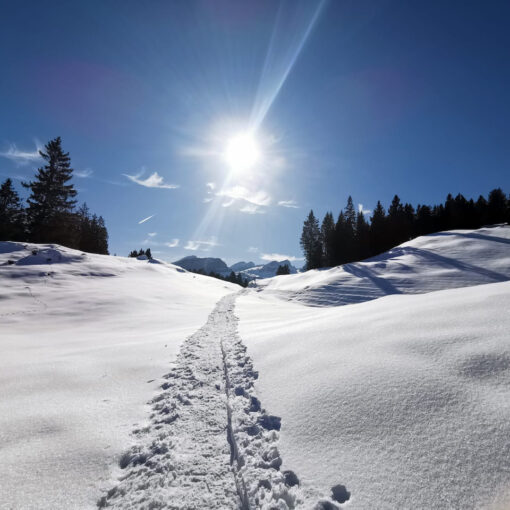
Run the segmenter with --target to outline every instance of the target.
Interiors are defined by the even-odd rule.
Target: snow
[[[335,268],[258,280],[254,288],[245,289],[154,260],[140,260],[86,254],[57,246],[0,242],[0,442],[3,451],[0,466],[0,509],[96,508],[100,506],[131,509],[153,508],[208,509],[306,509],[484,508],[496,510],[510,507],[510,227],[502,225],[473,231],[451,231],[418,238],[370,260]]]
[[[236,312],[240,319],[240,335],[260,375],[255,388],[270,413],[281,417],[280,451],[284,469],[292,469],[300,479],[305,496],[311,490],[331,495],[330,488],[342,483],[351,495],[346,507],[354,509],[435,508],[508,508],[510,497],[510,282],[501,282],[510,275],[510,227],[500,227],[472,232],[462,231],[416,239],[378,258],[351,266],[361,269],[358,275],[341,268],[273,278],[256,293],[245,292],[237,300]],[[354,276],[367,285],[353,298],[352,284]],[[358,302],[347,306],[317,306],[343,303]],[[306,500],[305,508],[312,508],[314,498]]]
[[[0,248],[0,441],[3,460],[0,464],[0,509],[22,509],[94,508],[104,488],[111,487],[112,467],[132,441],[130,434],[134,427],[146,420],[146,402],[151,399],[158,385],[157,380],[168,371],[169,362],[175,357],[182,341],[202,326],[217,300],[240,287],[213,279],[192,274],[168,264],[89,254],[52,245],[37,246],[2,242]]]
[[[204,326],[184,342],[174,367],[166,376],[161,393],[153,399],[150,425],[136,431],[139,441],[121,458],[121,468],[125,470],[119,484],[111,489],[102,499],[99,506],[122,509],[154,508],[221,509],[256,508],[265,509],[293,507],[302,500],[298,486],[287,487],[286,482],[291,474],[280,472],[281,459],[277,450],[279,420],[265,413],[252,388],[257,375],[237,333],[237,320],[233,313],[235,295],[221,299]]]
[[[448,231],[421,237],[401,245],[385,253],[362,262],[348,264],[330,269],[314,270],[289,276],[281,276],[267,280],[257,281],[257,288],[293,300],[316,306],[333,306],[357,303],[391,294],[425,293],[445,289],[505,281],[510,279],[510,228],[506,225],[472,231],[468,230]]]

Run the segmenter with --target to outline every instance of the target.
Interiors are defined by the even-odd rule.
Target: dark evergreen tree
[[[28,207],[27,211],[29,235],[31,240],[35,242],[53,242],[69,246],[76,246],[78,229],[75,218],[72,212],[76,202],[73,198],[78,194],[70,182],[73,170],[70,165],[70,158],[68,153],[64,153],[61,146],[61,139],[58,137],[45,145],[45,152],[40,151],[40,155],[47,163],[39,169],[35,180],[28,183],[22,183],[31,193],[28,199]]]
[[[356,213],[351,196],[348,196],[347,204],[344,210],[344,236],[342,243],[345,259],[344,263],[355,261],[357,255],[356,242]]]
[[[370,256],[370,227],[362,211],[358,211],[356,218],[356,243],[357,253],[356,260],[362,260]]]
[[[346,240],[349,236],[348,229],[346,225],[345,216],[343,211],[341,211],[338,216],[337,221],[335,225],[335,233],[333,249],[333,253],[334,265],[339,265],[343,264],[347,262],[349,257],[348,250],[349,252],[348,246],[346,246]]]
[[[12,184],[12,180],[9,178],[4,181],[0,187],[0,241],[21,241],[25,239],[25,231],[24,210],[19,196]]]
[[[327,267],[331,267],[335,265],[335,224],[332,212],[327,212],[323,220],[321,228],[322,241],[323,245],[323,264]]]
[[[300,243],[302,249],[305,255],[307,269],[314,269],[322,266],[322,253],[323,249],[322,244],[321,233],[318,221],[315,217],[312,209],[304,223]]]
[[[282,264],[284,265],[279,265],[277,271],[276,270],[276,275],[286,275],[290,274],[290,269],[288,265],[286,264]]]
[[[488,203],[488,220],[490,224],[495,224],[505,222],[506,218],[507,208],[507,201],[506,196],[500,188],[492,190],[489,194]]]
[[[475,204],[475,206],[477,221],[476,227],[480,227],[486,225],[488,222],[488,204],[486,199],[481,194]]]
[[[390,245],[387,234],[387,219],[385,210],[380,201],[378,201],[376,207],[373,211],[371,218],[370,235],[371,255],[375,255],[384,252]]]
[[[418,205],[416,213],[416,217],[415,228],[416,235],[426,235],[434,232],[434,220],[432,214],[432,210],[429,206],[425,205]]]

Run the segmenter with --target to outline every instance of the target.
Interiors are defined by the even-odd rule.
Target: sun
[[[256,138],[250,133],[239,133],[227,140],[224,154],[223,152],[224,159],[233,172],[243,172],[252,168],[260,159],[261,154]]]

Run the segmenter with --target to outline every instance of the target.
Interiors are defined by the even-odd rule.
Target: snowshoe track
[[[277,447],[280,418],[266,414],[255,394],[254,383],[258,376],[237,332],[237,319],[234,314],[235,295],[229,295],[219,301],[204,326],[184,342],[173,368],[164,378],[163,391],[153,399],[149,426],[133,432],[138,443],[121,457],[119,464],[124,471],[119,483],[100,499],[97,505],[101,508],[136,509],[273,509],[286,510],[301,506],[303,498],[294,473],[279,471],[282,462]]]

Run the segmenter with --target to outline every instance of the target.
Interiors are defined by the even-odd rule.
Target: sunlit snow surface
[[[102,489],[111,486],[112,467],[132,441],[130,435],[135,425],[145,423],[148,409],[145,405],[154,394],[183,340],[203,325],[216,302],[238,287],[214,279],[190,274],[175,266],[131,259],[87,254],[61,247],[0,243],[0,464],[0,509],[49,509],[94,508]],[[33,248],[39,248],[37,255],[32,255]]]
[[[448,231],[421,237],[401,245],[383,254],[363,262],[343,265],[335,268],[309,271],[301,274],[257,281],[259,289],[282,295],[282,298],[294,300],[317,306],[332,306],[358,303],[388,295],[395,294],[423,293],[446,289],[506,281],[510,278],[510,227],[501,226],[476,230]]]
[[[341,482],[352,494],[345,508],[360,509],[457,509],[482,508],[501,509],[510,507],[510,282],[501,282],[510,278],[510,227],[498,227],[472,231],[450,232],[419,238],[375,259],[341,268],[277,277],[266,282],[259,293],[246,293],[237,300],[236,314],[240,317],[240,334],[260,374],[256,391],[269,410],[282,418],[280,449],[285,468],[296,471],[306,492],[307,486],[327,493],[332,486]],[[359,303],[354,305],[330,307],[342,303]]]
[[[191,502],[210,500],[209,509],[224,505],[214,494],[224,494],[235,507],[231,478],[224,488],[219,476],[228,477],[227,400],[232,409],[232,433],[239,441],[238,473],[246,474],[247,487],[257,487],[259,475],[250,475],[265,463],[283,460],[282,470],[291,470],[301,481],[300,487],[282,488],[277,473],[265,478],[258,493],[280,500],[276,508],[312,508],[322,498],[323,508],[382,509],[507,509],[510,503],[510,227],[502,226],[471,231],[454,231],[418,238],[371,260],[338,268],[272,278],[221,302],[224,295],[239,291],[239,287],[162,263],[87,254],[55,246],[0,243],[0,509],[50,509],[91,508],[114,486],[121,490],[108,498],[120,508],[142,508],[155,497],[163,508],[202,508]],[[262,418],[260,414],[273,417],[282,429],[243,438],[245,424]],[[250,390],[225,392],[224,368],[235,378],[237,369],[252,369],[255,388],[243,375],[236,383]],[[219,462],[187,469],[194,455],[213,446],[218,439]],[[146,463],[118,468],[119,459],[141,450],[153,455]],[[192,417],[195,412],[204,417],[206,429],[215,419],[217,435],[195,434]],[[332,486],[345,485],[351,497],[343,506],[329,499]],[[166,428],[166,407],[178,400],[187,409]],[[148,465],[177,476],[152,487],[158,476],[144,478]],[[265,410],[245,411],[246,396],[256,394]],[[201,383],[192,391],[185,388],[195,380]],[[168,440],[167,452],[154,447]],[[265,462],[255,465],[259,449]],[[191,452],[180,460],[181,449]]]

